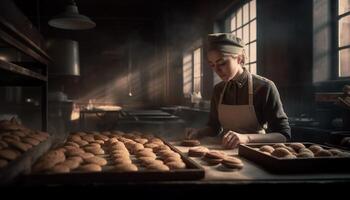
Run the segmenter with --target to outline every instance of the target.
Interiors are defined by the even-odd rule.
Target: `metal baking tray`
[[[203,168],[198,164],[191,159],[186,156],[177,149],[172,145],[164,140],[163,139],[164,144],[168,145],[172,150],[180,154],[183,161],[186,163],[187,167],[186,169],[179,169],[167,171],[160,171],[148,170],[144,168],[139,168],[139,171],[133,172],[124,172],[112,171],[111,163],[106,156],[108,162],[106,166],[102,167],[102,172],[90,172],[90,173],[75,171],[74,170],[69,173],[28,173],[22,177],[22,182],[27,185],[38,184],[66,184],[79,185],[88,184],[111,183],[126,183],[148,181],[165,181],[192,180],[196,180],[204,178],[205,172]]]
[[[31,169],[31,167],[36,161],[41,156],[50,149],[53,142],[52,136],[49,136],[48,139],[35,146],[22,154],[16,159],[12,161],[6,166],[0,170],[0,185],[10,184],[13,183],[20,174],[25,173]]]
[[[252,144],[239,144],[239,155],[260,165],[270,172],[278,174],[297,173],[339,173],[350,172],[350,157],[325,157],[305,158],[285,159],[267,155],[261,152],[254,149],[254,148],[258,148],[264,145],[272,145],[275,143],[256,143]],[[325,149],[335,148],[334,147],[323,145],[317,144]],[[308,147],[316,143],[302,143],[307,147]],[[338,149],[344,152],[350,152],[343,149]]]

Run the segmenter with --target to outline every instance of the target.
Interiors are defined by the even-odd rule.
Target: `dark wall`
[[[168,65],[170,69],[169,72],[169,77],[170,83],[168,87],[169,94],[166,101],[170,104],[185,104],[189,102],[189,99],[185,99],[183,93],[182,59],[184,52],[193,48],[198,48],[197,44],[201,42],[204,46],[205,39],[208,33],[213,33],[213,25],[216,19],[221,13],[224,10],[230,5],[238,1],[227,0],[217,1],[203,0],[195,3],[195,4],[191,12],[185,12],[184,7],[180,6],[167,12],[166,23],[169,62]],[[213,72],[206,63],[205,50],[202,60],[203,65],[202,72],[203,73],[202,80],[202,96],[204,100],[210,100],[213,87]]]
[[[57,29],[47,25],[48,20],[63,10],[67,2],[63,1],[34,1],[15,0],[18,5],[41,31],[46,38],[64,38],[78,41],[80,50],[80,64],[81,76],[76,78],[50,76],[50,90],[56,90],[64,85],[65,91],[71,99],[81,102],[86,102],[90,99],[94,99],[98,102],[109,102],[123,105],[142,106],[164,105],[167,94],[172,93],[168,89],[171,82],[168,77],[170,69],[168,63],[172,62],[169,57],[167,50],[172,43],[168,41],[167,34],[179,33],[174,30],[167,30],[167,11],[178,10],[174,17],[182,16],[183,21],[186,17],[193,7],[193,1],[164,1],[152,0],[147,2],[135,0],[126,2],[102,0],[98,1],[89,0],[77,2],[80,13],[88,16],[98,24],[94,29],[81,31],[70,31]]]
[[[95,21],[97,25],[94,29],[79,31],[62,30],[51,27],[47,24],[48,20],[63,10],[67,2],[61,1],[41,1],[37,4],[38,1],[30,1],[17,0],[16,2],[37,27],[40,27],[41,32],[47,39],[62,38],[78,41],[80,52],[80,66],[81,76],[73,78],[69,77],[64,77],[50,76],[50,91],[61,89],[64,85],[64,89],[70,98],[80,102],[88,102],[89,99],[94,99],[98,102],[111,103],[116,103],[121,105],[142,106],[149,106],[163,104],[166,88],[165,58],[161,57],[157,57],[159,52],[163,52],[164,46],[164,36],[163,8],[169,2],[163,3],[155,0],[147,2],[138,1],[122,2],[118,2],[103,0],[97,3],[94,1],[77,1],[80,13],[87,15]]]
[[[313,99],[312,78],[312,1],[298,0],[292,1],[284,0],[280,1],[274,0],[257,0],[258,40],[258,74],[266,77],[274,81],[279,90],[284,106],[285,110],[289,116],[297,115],[303,113],[311,111]]]
[[[63,78],[65,82],[65,90],[70,97],[76,100],[86,102],[90,99],[96,99],[96,101],[117,103],[122,104],[131,103],[141,104],[147,100],[147,95],[146,84],[152,78],[146,66],[154,56],[155,52],[155,48],[153,31],[155,28],[153,23],[142,23],[134,25],[133,31],[127,31],[119,30],[120,26],[113,20],[96,20],[97,26],[95,29],[83,31],[62,31],[52,28],[42,30],[48,38],[63,38],[75,40],[79,42],[81,76],[72,84]],[[58,79],[51,79],[52,86]],[[132,63],[129,69],[129,55]],[[129,95],[130,90],[132,94],[131,98]]]
[[[182,104],[186,102],[183,95],[183,80],[182,63],[183,55],[197,40],[201,39],[205,28],[204,24],[206,21],[206,16],[199,13],[198,7],[194,8],[193,12],[185,12],[184,8],[180,6],[174,7],[173,5],[172,9],[168,8],[165,17],[166,42],[167,50],[167,54],[168,78],[169,82],[167,95],[166,97],[168,104]],[[204,76],[204,80],[207,80]],[[206,5],[206,3],[202,3]]]

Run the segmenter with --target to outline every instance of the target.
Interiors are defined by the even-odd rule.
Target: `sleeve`
[[[218,134],[219,133],[221,129],[221,125],[218,118],[218,104],[219,98],[218,93],[216,88],[215,86],[211,100],[210,109],[209,118],[207,124],[207,126],[211,127],[214,131],[214,133]]]
[[[278,90],[274,83],[270,80],[267,89],[266,102],[265,106],[263,108],[263,114],[268,124],[268,128],[267,132],[270,132],[279,133],[283,135],[289,140],[291,139],[291,133],[287,115],[284,111],[283,107]]]

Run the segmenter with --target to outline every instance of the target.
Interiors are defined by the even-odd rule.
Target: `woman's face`
[[[216,50],[210,50],[207,55],[209,66],[212,68],[223,81],[228,81],[232,79],[237,75],[243,70],[241,65],[240,63],[242,62],[241,58],[243,57],[236,55],[225,55],[221,52]]]

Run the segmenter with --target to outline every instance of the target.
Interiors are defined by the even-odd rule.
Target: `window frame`
[[[193,94],[195,91],[195,79],[199,78],[199,91],[201,95],[203,93],[202,89],[203,83],[203,48],[201,47],[197,47],[192,50],[192,80],[193,78],[192,85],[193,83],[192,92]],[[199,51],[199,60],[200,64],[199,69],[199,75],[197,78],[195,75],[195,53],[198,49]]]
[[[191,67],[191,81],[190,88],[191,86],[190,93],[194,92],[193,91],[193,53],[189,51],[185,51],[182,56],[182,80],[183,78],[182,83],[182,93],[185,98],[186,98],[190,97],[190,94],[186,93],[185,94],[185,90],[184,86],[185,88],[184,80],[185,82],[184,75],[184,71],[185,63],[184,61],[187,56],[191,56],[191,60],[190,61],[191,65],[190,69]]]
[[[336,0],[331,3],[332,23],[332,27],[331,25],[332,31],[332,36],[331,38],[332,46],[331,50],[332,62],[331,78],[334,80],[342,80],[346,81],[350,80],[350,75],[348,76],[340,76],[340,65],[339,67],[340,62],[339,55],[340,55],[340,51],[344,49],[350,49],[350,44],[342,47],[339,47],[339,20],[347,16],[350,16],[350,11],[348,11],[340,15],[338,15],[339,9],[339,0]]]
[[[194,60],[195,55],[195,51],[199,49],[200,51],[200,60],[199,58],[200,64],[200,77],[199,75],[200,80],[199,87],[199,91],[202,96],[203,92],[203,52],[204,50],[201,41],[197,41],[197,42],[185,51],[184,52],[182,58],[185,59],[183,58],[187,55],[191,55],[191,73],[192,71],[191,78],[191,93],[192,95],[195,91],[195,78],[197,78],[199,77],[195,77],[195,58]],[[188,96],[188,94],[185,94],[183,89],[183,95],[186,99]],[[183,87],[182,87],[184,90],[184,83],[183,81]],[[184,68],[183,67],[182,65],[182,71]],[[183,74],[183,71],[182,72]]]
[[[251,13],[250,5],[249,3],[253,0],[242,0],[244,1],[236,2],[227,8],[220,17],[218,17],[214,26],[216,27],[216,32],[228,32],[233,33],[238,30],[237,25],[237,16],[236,19],[236,23],[235,21],[236,26],[235,30],[231,30],[231,20],[234,15],[237,15],[238,10],[241,9],[242,18],[241,16],[242,23],[240,27],[242,31],[242,36],[243,34],[243,30],[244,26],[248,26],[249,38],[251,33],[250,27],[250,25],[255,19],[256,25],[256,36],[255,40],[250,41],[248,38],[248,42],[246,45],[246,49],[244,49],[248,51],[246,53],[248,60],[248,61],[245,65],[250,72],[250,65],[255,64],[256,68],[256,73],[257,75],[259,71],[258,68],[258,20],[257,1],[259,0],[255,0],[255,7],[256,11],[254,19],[250,19]],[[250,53],[249,51],[250,51],[249,45],[253,43],[255,42],[256,48],[256,57],[255,61],[251,62],[249,57]],[[248,2],[248,22],[244,23],[244,13],[243,11],[244,7]]]

